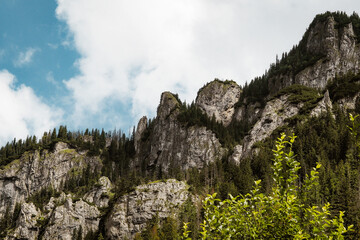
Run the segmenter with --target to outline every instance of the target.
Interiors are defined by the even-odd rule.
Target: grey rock
[[[141,143],[140,142],[143,132],[146,130],[147,126],[147,118],[148,117],[144,116],[139,120],[137,127],[134,138],[135,144],[135,150],[137,151],[139,148]]]
[[[241,161],[243,152],[243,146],[241,145],[236,145],[233,150],[234,150],[233,154],[229,157],[230,162],[235,163],[233,164],[239,165]]]
[[[148,169],[152,169],[161,168],[163,172],[167,172],[171,168],[179,168],[183,170],[193,167],[200,168],[209,163],[221,158],[225,152],[220,143],[213,132],[203,127],[191,126],[193,127],[187,127],[183,125],[177,120],[180,104],[173,94],[166,92],[162,94],[153,129],[148,139],[141,141],[137,150],[135,163],[139,167],[144,166]]]
[[[46,150],[41,151],[37,150],[33,152],[25,152],[20,159],[15,160],[0,170],[0,217],[5,213],[7,207],[13,210],[17,202],[25,202],[26,198],[32,194],[42,189],[51,185],[55,189],[59,188],[60,184],[65,181],[69,173],[73,169],[82,169],[88,164],[94,167],[100,166],[101,162],[99,157],[88,157],[85,153],[79,154],[75,149],[71,149],[66,143],[60,142],[56,144],[53,153]]]
[[[259,119],[261,116],[263,108],[259,102],[255,102],[255,103],[244,104],[235,110],[234,119],[237,121],[243,121],[245,120],[249,122],[250,123],[252,123]],[[246,103],[246,98],[245,101]]]
[[[94,204],[98,207],[107,207],[109,202],[111,193],[110,190],[112,189],[112,185],[110,180],[106,177],[102,176],[98,181],[94,188],[84,195],[83,199],[90,203]]]
[[[354,110],[356,108],[356,104],[359,103],[360,99],[360,93],[358,93],[353,97],[346,97],[338,100],[337,103],[338,103],[340,108],[345,112],[348,110]]]
[[[235,105],[238,101],[240,97],[241,89],[234,81],[229,81],[223,82],[218,80],[214,80],[201,89],[198,93],[196,100],[196,105],[211,118],[214,116],[217,121],[223,123],[223,125],[228,126],[232,120],[233,116],[235,112]]]
[[[319,60],[313,65],[306,68],[293,76],[293,73],[286,75],[277,76],[269,81],[269,88],[272,94],[276,93],[280,89],[295,83],[324,90],[329,80],[333,79],[337,75],[343,75],[349,72],[358,73],[360,69],[360,50],[358,45],[356,45],[356,37],[354,33],[352,23],[349,24],[340,29],[335,27],[336,23],[333,17],[329,17],[325,22],[317,22],[309,31],[308,37],[306,40],[306,48],[308,53],[315,54],[323,54],[325,57]]]
[[[329,96],[329,92],[327,91],[326,91],[322,100],[320,100],[315,108],[310,112],[310,116],[312,117],[316,117],[320,116],[320,114],[329,110],[330,112],[332,109],[332,104],[331,100]]]
[[[26,239],[33,240],[37,239],[37,238],[39,231],[39,226],[36,220],[42,218],[41,212],[37,210],[34,204],[32,203],[23,203],[21,206],[20,214],[16,222],[16,226],[14,232],[11,232],[7,237],[7,239]]]
[[[66,196],[64,204],[55,208],[51,214],[48,225],[45,231],[43,238],[46,239],[71,240],[73,233],[79,231],[80,227],[82,228],[82,238],[90,231],[97,232],[100,219],[100,213],[96,206],[92,206],[85,202],[81,198],[79,201],[73,202],[71,193]]]
[[[301,107],[302,103],[295,105],[287,101],[289,95],[283,95],[278,98],[272,100],[267,103],[262,113],[261,117],[255,124],[251,130],[249,135],[245,137],[243,147],[243,152],[240,157],[245,157],[249,156],[252,152],[252,148],[255,143],[261,141],[270,136],[273,131],[277,128],[285,124],[285,120],[296,115]]]
[[[182,204],[191,196],[188,191],[188,187],[185,182],[170,179],[165,182],[161,182],[161,181],[143,185],[137,187],[136,190],[120,198],[116,203],[109,218],[107,219],[106,226],[107,237],[111,239],[126,239],[124,238],[132,239],[136,233],[141,232],[146,227],[146,223],[154,217],[157,216],[161,219],[171,216],[173,216],[177,214]]]

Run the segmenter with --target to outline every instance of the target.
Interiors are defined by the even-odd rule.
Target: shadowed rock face
[[[41,230],[43,239],[72,239],[74,232],[82,231],[82,238],[90,231],[94,232],[98,230],[101,217],[101,210],[107,207],[112,207],[104,220],[106,236],[111,239],[133,238],[135,234],[144,230],[147,222],[157,215],[161,219],[178,214],[180,208],[189,198],[194,202],[197,198],[190,193],[185,182],[173,180],[155,182],[139,186],[133,191],[111,202],[113,183],[103,175],[94,186],[81,197],[63,193],[57,198],[52,197],[42,211],[26,199],[31,195],[49,186],[57,189],[73,170],[79,171],[89,165],[93,169],[100,169],[102,165],[100,157],[90,157],[83,152],[70,148],[68,144],[60,142],[55,145],[54,150],[30,151],[0,170],[0,217],[4,215],[8,207],[12,211],[17,203],[21,203],[20,214],[7,239],[37,239],[40,233],[40,223],[44,220],[48,220],[48,224]],[[246,137],[232,149],[225,149],[212,131],[204,127],[194,126],[189,127],[177,121],[181,108],[177,96],[169,92],[164,92],[161,96],[155,120],[150,121],[145,117],[140,119],[134,138],[136,155],[132,166],[147,171],[157,171],[168,172],[174,169],[185,170],[191,168],[201,169],[207,164],[223,158],[227,151],[232,152],[229,161],[240,164],[241,160],[256,153],[255,142],[262,141],[271,135],[275,129],[287,124],[286,120],[295,116],[304,104],[300,102],[294,103],[290,101],[290,94],[286,93],[276,98],[267,97],[262,104],[254,102],[237,106],[242,89],[233,81],[221,81],[215,80],[199,90],[195,105],[210,117],[215,116],[216,120],[227,126],[233,121],[247,121],[254,124]],[[326,56],[298,73],[277,76],[269,82],[270,95],[291,84],[299,84],[318,89],[325,89],[327,82],[338,74],[359,73],[360,50],[351,24],[338,29],[332,16],[324,21],[315,23],[306,36],[306,48],[309,53]],[[328,92],[320,92],[316,101],[307,114],[313,118],[324,112],[332,109],[332,102]],[[340,98],[337,102],[342,109],[353,109],[358,106],[360,97],[358,92],[354,97]],[[92,137],[84,140],[91,142]],[[107,138],[107,146],[111,145]]]
[[[193,167],[198,168],[202,168],[204,164],[209,163],[221,158],[224,152],[219,141],[212,132],[204,127],[193,126],[189,127],[183,126],[177,119],[180,104],[173,94],[166,92],[162,94],[160,104],[158,108],[156,119],[154,121],[153,128],[147,140],[143,140],[139,139],[135,144],[137,145],[136,163],[138,167],[144,166],[148,169],[156,169],[161,168],[165,173],[171,168],[189,169]],[[141,129],[142,122],[141,120],[137,129]]]
[[[205,113],[210,117],[215,116],[216,121],[223,123],[223,125],[228,126],[232,120],[235,112],[235,105],[238,101],[241,93],[241,89],[235,82],[231,81],[224,82],[216,80],[211,82],[201,89],[198,93],[196,100],[196,105]]]

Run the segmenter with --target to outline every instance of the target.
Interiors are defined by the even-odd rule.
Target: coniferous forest
[[[20,161],[22,155],[36,151],[53,151],[56,144],[62,142],[79,152],[86,152],[87,156],[99,156],[103,165],[93,167],[89,165],[69,175],[59,189],[49,185],[28,197],[27,202],[31,202],[42,211],[52,197],[59,197],[62,192],[74,194],[74,202],[95,186],[101,176],[106,176],[113,184],[109,205],[101,209],[101,218],[98,231],[83,235],[81,228],[73,232],[73,239],[106,239],[106,220],[118,198],[134,190],[136,186],[155,181],[164,181],[171,178],[187,182],[192,193],[198,196],[203,206],[198,206],[189,200],[182,206],[177,216],[164,218],[153,217],[142,231],[136,235],[135,239],[312,239],[326,239],[331,236],[335,239],[360,239],[360,116],[360,102],[356,100],[354,109],[344,109],[338,100],[354,98],[360,94],[360,75],[354,72],[338,75],[329,81],[325,89],[318,89],[296,84],[284,87],[274,93],[269,82],[280,75],[288,74],[294,76],[307,67],[314,64],[325,56],[321,54],[313,55],[306,50],[306,40],[310,31],[307,30],[301,42],[274,62],[262,77],[258,77],[241,87],[241,95],[234,107],[241,108],[257,102],[262,109],[270,101],[286,95],[288,103],[301,105],[298,114],[285,120],[285,124],[277,128],[263,141],[255,142],[256,153],[246,157],[237,164],[229,160],[235,146],[243,143],[255,123],[246,119],[239,121],[233,119],[227,127],[201,110],[194,102],[188,104],[175,95],[176,100],[179,104],[176,120],[184,130],[191,127],[204,127],[213,133],[226,151],[222,158],[207,164],[202,169],[190,168],[185,171],[176,168],[165,171],[135,165],[135,129],[129,134],[116,130],[107,132],[97,129],[81,131],[69,131],[65,125],[45,133],[40,137],[30,136],[25,139],[15,139],[0,148],[0,169],[5,171],[13,161]],[[327,13],[316,16],[309,29],[317,22],[326,21],[330,15],[334,18],[339,29],[352,22],[358,45],[360,40],[360,17],[355,13],[349,16],[341,12]],[[20,214],[21,202],[13,209],[8,208],[0,222],[0,236],[4,239],[15,226]],[[317,116],[311,116],[310,113],[328,91],[333,106]],[[147,121],[145,130],[142,134],[140,141],[145,142],[150,141],[157,120],[154,118]],[[42,233],[49,223],[47,219],[42,219],[38,221],[39,233],[38,239],[42,239]],[[228,222],[236,214],[234,209],[239,210],[238,223]],[[252,206],[260,211],[254,213],[248,210],[246,206]],[[249,230],[242,221],[248,221],[254,223]],[[274,211],[267,215],[270,208],[278,206],[280,212]],[[316,206],[329,206],[322,209]],[[229,84],[219,80],[223,84]]]

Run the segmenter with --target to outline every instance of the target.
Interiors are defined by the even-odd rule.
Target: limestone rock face
[[[331,100],[329,96],[329,92],[327,91],[326,91],[322,100],[320,100],[320,101],[314,109],[310,112],[310,116],[315,117],[321,116],[320,115],[320,114],[327,111],[328,110],[332,111],[332,104]]]
[[[348,72],[358,73],[360,69],[360,51],[359,46],[356,45],[356,37],[354,33],[352,23],[348,24],[342,28],[337,28],[336,25],[337,24],[333,17],[329,17],[325,22],[317,22],[311,29],[310,27],[308,37],[306,40],[306,49],[308,53],[315,54],[320,54],[325,56],[314,64],[306,68],[295,75],[291,74],[278,76],[270,81],[269,82],[269,89],[272,94],[276,93],[280,89],[293,84],[299,84],[323,90],[330,79],[334,78],[336,74],[341,75],[345,74]]]
[[[110,239],[132,239],[137,232],[141,232],[146,226],[147,222],[157,215],[161,219],[171,216],[179,211],[180,208],[191,195],[188,191],[188,186],[183,182],[171,179],[164,182],[157,182],[139,186],[132,192],[120,198],[116,203],[106,223],[106,227],[107,237]]]
[[[143,133],[146,130],[147,126],[147,118],[148,117],[144,116],[139,120],[136,131],[134,138],[135,142],[135,150],[138,150],[139,148],[140,141]]]
[[[246,120],[250,123],[251,123],[259,119],[262,113],[263,108],[260,103],[256,102],[257,103],[252,103],[245,105],[240,106],[242,107],[237,108],[234,115],[234,119],[237,121],[241,121]]]
[[[180,103],[179,102],[176,97],[172,93],[168,92],[164,92],[163,94],[162,92],[160,103],[157,110],[157,115],[159,119],[164,120],[171,115],[171,113],[177,109]]]
[[[296,105],[292,104],[287,101],[289,95],[283,95],[278,98],[272,100],[267,103],[262,113],[261,117],[255,124],[251,130],[249,135],[245,137],[243,147],[243,152],[241,155],[242,157],[250,155],[253,146],[255,142],[261,141],[270,136],[271,134],[276,128],[285,124],[285,120],[291,117],[296,115],[298,113],[302,103]]]
[[[37,238],[39,231],[39,227],[37,223],[37,218],[38,220],[41,216],[41,212],[38,211],[33,203],[23,203],[21,207],[20,215],[17,220],[16,225],[14,232],[10,233],[7,239],[26,239],[33,240],[37,239]]]
[[[90,231],[94,232],[97,231],[100,219],[100,211],[94,206],[92,206],[85,202],[81,199],[73,203],[71,194],[66,196],[64,204],[55,208],[51,214],[48,226],[45,230],[44,234],[43,239],[71,240],[74,232],[79,232],[80,226],[82,230],[82,237],[84,238],[86,234]]]
[[[82,235],[83,239],[89,231],[96,232],[98,229],[101,216],[99,208],[108,207],[108,204],[111,193],[110,192],[112,185],[109,179],[103,176],[98,181],[94,188],[84,195],[84,197],[75,201],[73,200],[74,196],[71,194],[66,195],[63,191],[58,198],[51,197],[50,201],[44,206],[44,211],[42,212],[35,207],[33,203],[22,203],[20,215],[17,220],[16,225],[13,232],[10,233],[7,239],[38,239],[41,227],[39,223],[48,221],[48,223],[43,230],[43,239],[54,239],[71,240],[75,232],[77,235],[81,228]]]
[[[242,158],[243,150],[243,146],[241,145],[236,145],[233,150],[234,150],[233,154],[229,157],[230,162],[235,163],[233,164],[239,165]]]
[[[253,147],[256,142],[262,141],[269,137],[276,128],[286,125],[286,120],[294,116],[299,113],[299,111],[303,105],[303,103],[293,104],[288,101],[289,95],[286,94],[271,100],[267,102],[264,108],[261,112],[261,115],[258,120],[250,131],[248,135],[244,138],[243,145],[238,145],[234,147],[233,153],[229,158],[230,161],[236,164],[240,163],[241,159],[255,153]],[[331,101],[328,90],[324,95],[324,96],[311,111],[309,115],[313,117],[317,117],[322,113],[332,109],[332,103]]]
[[[48,150],[29,152],[24,153],[21,158],[12,162],[0,170],[0,217],[4,214],[8,205],[12,211],[17,202],[24,202],[27,197],[43,188],[51,185],[56,189],[59,187],[60,183],[65,181],[69,171],[76,168],[82,168],[88,164],[95,166],[99,165],[100,161],[98,157],[87,157],[85,153],[81,154],[72,149],[65,143],[60,142],[55,145],[54,151],[50,152]]]
[[[196,105],[211,118],[213,115],[217,121],[222,122],[226,126],[228,126],[232,120],[233,116],[235,112],[235,105],[238,101],[240,96],[241,90],[239,86],[235,82],[231,81],[222,82],[222,81],[216,80],[211,82],[201,89],[198,93],[196,100]]]
[[[353,97],[348,97],[340,99],[337,102],[342,110],[346,111],[349,110],[353,110],[357,107],[355,106],[360,103],[360,93],[358,93]]]
[[[199,127],[195,126],[189,127],[183,126],[177,119],[180,104],[174,95],[168,92],[162,93],[160,104],[158,108],[156,120],[155,118],[152,131],[148,139],[140,140],[136,156],[136,163],[138,167],[142,166],[151,169],[161,168],[165,173],[171,168],[187,169],[193,167],[199,168],[203,167],[205,163],[209,163],[221,158],[224,153],[224,150],[214,133],[204,127]]]
[[[111,182],[107,177],[104,176],[99,179],[98,183],[94,188],[84,195],[84,200],[88,201],[87,202],[95,204],[98,207],[106,207],[108,206],[109,198],[111,194],[110,191],[112,187],[112,183]]]

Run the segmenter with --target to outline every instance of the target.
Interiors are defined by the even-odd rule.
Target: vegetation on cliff
[[[348,118],[348,112],[340,106],[340,101],[346,98],[353,98],[360,92],[360,75],[351,73],[335,77],[326,87],[333,102],[333,108],[316,117],[310,117],[310,112],[323,97],[324,92],[300,85],[292,85],[279,90],[270,97],[269,82],[284,75],[293,76],[326,56],[320,53],[315,55],[305,49],[309,33],[308,29],[301,41],[287,53],[282,54],[264,75],[253,80],[243,87],[237,107],[245,107],[253,103],[259,103],[262,108],[270,99],[287,95],[289,104],[300,105],[299,114],[287,120],[285,125],[278,128],[266,140],[256,143],[253,148],[255,154],[249,156],[236,163],[228,160],[235,146],[242,143],[252,126],[249,120],[233,121],[226,127],[201,111],[194,103],[188,104],[181,102],[177,95],[172,96],[179,103],[173,110],[178,112],[176,120],[182,128],[203,127],[213,132],[223,147],[227,151],[223,158],[205,164],[203,168],[191,168],[185,171],[175,168],[163,173],[161,166],[136,166],[135,160],[136,156],[134,132],[127,136],[120,131],[107,132],[96,129],[79,132],[68,131],[65,125],[47,132],[38,140],[34,135],[23,140],[14,140],[0,149],[0,167],[4,172],[12,164],[22,160],[22,156],[36,152],[54,151],[57,143],[65,142],[71,151],[86,152],[87,157],[99,157],[101,164],[99,168],[88,166],[72,170],[58,189],[54,189],[50,184],[29,196],[26,201],[32,202],[41,211],[52,197],[58,197],[61,192],[72,193],[75,202],[96,185],[100,176],[107,176],[114,186],[109,195],[109,205],[101,209],[101,218],[98,231],[88,233],[84,239],[102,239],[106,234],[106,222],[117,200],[143,183],[170,178],[187,181],[192,192],[201,197],[211,194],[204,202],[204,210],[199,209],[190,199],[183,205],[179,214],[173,217],[164,218],[154,217],[141,232],[136,235],[136,239],[178,239],[185,222],[189,222],[183,235],[186,238],[231,238],[240,233],[254,239],[277,237],[286,239],[328,237],[332,235],[341,239],[341,234],[350,239],[355,239],[360,233],[360,139],[360,124],[357,116]],[[355,13],[350,16],[340,12],[317,15],[309,29],[319,22],[325,22],[331,15],[335,20],[337,29],[341,29],[348,24],[352,23],[358,43],[360,39],[360,17]],[[0,236],[5,237],[7,233],[13,231],[22,208],[19,202],[13,210],[7,209],[4,216],[0,221]],[[140,138],[141,143],[150,142],[156,121],[150,119]],[[293,133],[297,136],[296,145],[293,137],[286,141],[283,134],[279,140],[280,132]],[[83,228],[74,230],[73,239],[82,239]],[[40,219],[39,224],[42,232],[48,223],[48,219]],[[355,109],[348,111],[355,115],[360,113],[360,106],[357,101]],[[353,230],[348,232],[345,226],[353,225]],[[273,160],[273,145],[277,146]],[[290,147],[288,152],[283,152],[286,145]],[[230,81],[224,81],[226,86],[234,83]],[[228,195],[235,196],[244,196],[235,198]]]

